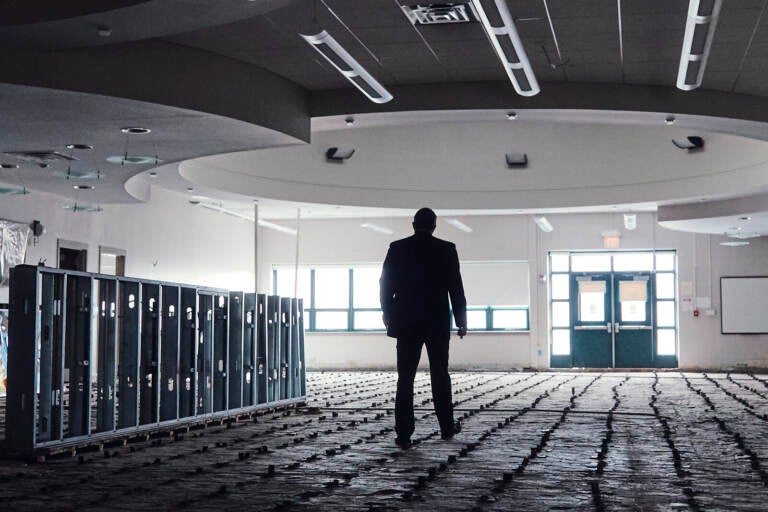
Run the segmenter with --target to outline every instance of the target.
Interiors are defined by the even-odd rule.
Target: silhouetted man
[[[436,227],[436,215],[430,208],[422,208],[416,213],[413,221],[414,235],[391,243],[384,263],[380,283],[380,295],[384,321],[388,336],[397,338],[397,362],[398,378],[395,413],[397,445],[408,449],[414,429],[413,402],[413,384],[423,345],[426,344],[429,361],[434,405],[443,439],[451,439],[460,428],[460,423],[454,422],[450,375],[448,371],[450,323],[449,295],[459,336],[466,335],[466,303],[455,244],[431,236]]]

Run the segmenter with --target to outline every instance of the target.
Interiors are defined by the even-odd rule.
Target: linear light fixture
[[[552,232],[554,229],[553,225],[551,224],[545,216],[536,216],[532,219],[543,232]]]
[[[493,26],[480,0],[471,0],[471,4],[475,11],[492,45],[517,93],[522,96],[535,96],[540,92],[540,88],[513,20],[505,0],[493,0],[502,25],[498,27]]]
[[[466,233],[472,233],[473,229],[464,223],[459,220],[454,218],[444,220],[449,224],[459,230]]]
[[[195,204],[207,209],[220,212],[231,216],[254,222],[254,216],[227,209],[216,204],[194,202],[191,204]],[[257,225],[294,236],[297,236],[297,230],[287,227],[261,219],[260,218]]]
[[[385,88],[325,30],[313,35],[299,34],[306,41],[329,62],[348,80],[373,102],[381,104],[393,99],[392,94]]]
[[[697,88],[701,85],[722,3],[722,0],[690,0],[677,79],[677,88],[688,91]]]
[[[360,226],[364,228],[369,229],[378,233],[390,235],[394,233],[391,229],[372,223],[362,223]]]

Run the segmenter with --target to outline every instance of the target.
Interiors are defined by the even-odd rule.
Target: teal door
[[[654,330],[653,311],[652,307],[654,294],[653,289],[653,283],[650,272],[615,272],[613,277],[614,340],[615,352],[615,368],[648,368],[656,366],[655,361],[653,336]]]
[[[611,272],[592,273],[586,272],[573,272],[570,281],[571,297],[576,300],[571,300],[571,328],[572,366],[577,367],[598,368],[613,367],[613,280]]]

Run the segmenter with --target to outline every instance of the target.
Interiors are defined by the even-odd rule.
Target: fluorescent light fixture
[[[750,245],[750,242],[746,241],[728,241],[724,242],[720,242],[721,247],[722,246],[737,247]]]
[[[722,0],[690,0],[677,79],[677,87],[682,90],[692,90],[697,88],[701,85],[722,3]]]
[[[632,213],[624,213],[624,227],[628,230],[632,230],[636,229],[637,225],[637,218],[636,214]]]
[[[294,236],[297,236],[297,230],[290,228],[261,219],[257,222],[259,226],[271,229],[280,232]]]
[[[492,0],[502,24],[499,28],[492,25],[486,12],[482,5],[481,0],[471,0],[471,4],[475,11],[492,45],[517,93],[522,96],[534,96],[540,92],[540,88],[510,13],[505,0]]]
[[[730,232],[725,234],[730,238],[739,239],[748,239],[761,237],[759,233],[751,232],[735,231],[737,232]]]
[[[371,75],[366,71],[364,67],[345,50],[327,31],[324,30],[314,35],[299,34],[306,41],[329,62],[349,81],[374,103],[385,103],[393,99],[391,93],[385,88]]]
[[[544,232],[552,232],[554,229],[553,225],[551,224],[545,216],[534,216],[533,219],[539,228]]]
[[[64,209],[69,210],[73,212],[101,212],[102,210],[101,206],[88,204],[80,203],[75,202],[74,204],[68,205],[63,206]]]
[[[364,223],[359,226],[364,228],[369,229],[378,233],[390,235],[394,233],[391,229],[372,223]]]
[[[445,220],[447,223],[459,230],[466,233],[472,233],[473,229],[464,223],[459,220],[454,218],[446,219]]]
[[[253,222],[254,220],[254,216],[225,208],[217,204],[202,203],[192,199],[189,203],[211,210],[220,212],[234,217],[239,218]],[[297,236],[297,230],[290,228],[268,221],[259,218],[258,224],[259,226],[271,229],[294,236]]]

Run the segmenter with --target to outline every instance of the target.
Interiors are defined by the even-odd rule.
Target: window
[[[298,296],[304,299],[304,308],[308,318],[307,326],[309,331],[384,331],[379,292],[379,280],[381,273],[381,265],[370,264],[351,267],[330,266],[304,267],[298,270]],[[471,298],[489,301],[492,305],[469,306],[467,312],[468,330],[485,331],[527,331],[529,327],[529,311],[527,305],[496,305],[501,304],[528,304],[528,262],[462,262],[462,274],[466,295]],[[294,296],[294,267],[285,266],[273,269],[273,293],[282,296]]]

